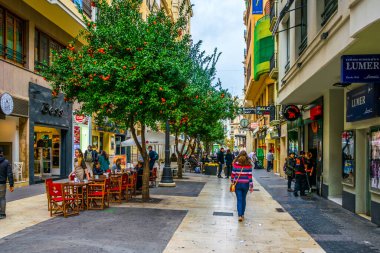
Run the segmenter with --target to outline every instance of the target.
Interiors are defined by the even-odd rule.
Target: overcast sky
[[[191,23],[192,34],[194,41],[203,40],[203,49],[211,54],[216,46],[222,53],[221,57],[217,65],[217,76],[221,79],[223,87],[228,89],[234,95],[241,97],[244,86],[243,59],[243,52],[245,45],[243,34],[244,30],[243,15],[245,2],[242,0],[190,0],[195,5],[193,10],[194,14]]]

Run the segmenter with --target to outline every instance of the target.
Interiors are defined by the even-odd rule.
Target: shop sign
[[[250,114],[263,115],[267,115],[271,114],[272,111],[274,111],[273,108],[273,106],[258,106],[254,107],[246,107],[240,108],[240,114]]]
[[[14,103],[13,99],[11,95],[7,93],[3,93],[0,98],[0,103],[1,111],[2,111],[4,115],[8,115],[12,114],[14,107]]]
[[[353,122],[366,119],[372,118],[378,116],[380,111],[379,101],[380,95],[380,88],[373,84],[369,84],[358,88],[347,93],[346,100],[346,122]]]
[[[263,0],[252,0],[252,14],[263,14]]]
[[[375,55],[345,55],[341,57],[341,83],[367,83],[380,82],[380,55],[379,54]]]
[[[64,112],[63,109],[57,108],[55,108],[47,103],[42,103],[42,107],[41,112],[43,114],[48,114],[52,116],[61,117],[62,117]]]
[[[87,125],[88,123],[88,117],[84,115],[75,115],[74,118],[75,122],[80,124],[84,124]]]
[[[285,106],[283,110],[283,114],[284,118],[288,121],[294,121],[298,119],[301,115],[301,112],[297,105],[288,105],[286,106]]]
[[[246,119],[241,119],[240,124],[241,127],[243,128],[247,128],[249,124],[249,121]]]
[[[310,119],[313,120],[317,120],[321,118],[323,114],[323,109],[322,105],[318,105],[310,109]]]

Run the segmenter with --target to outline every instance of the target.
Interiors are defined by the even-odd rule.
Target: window
[[[287,28],[286,33],[286,60],[285,71],[286,73],[289,69],[290,63],[290,19],[288,19],[286,25],[286,30]]]
[[[0,54],[2,57],[23,65],[25,56],[24,55],[23,40],[24,42],[24,22],[19,18],[10,13],[4,9],[0,7]]]
[[[336,0],[324,0],[324,10],[321,16],[322,19],[321,26],[324,26],[329,19],[336,10],[337,10],[338,6],[338,1]]]
[[[39,70],[38,69],[41,65],[46,64],[51,65],[54,60],[53,50],[54,51],[59,51],[63,49],[63,46],[54,40],[44,33],[39,31],[40,30],[36,30],[35,33],[35,69]]]
[[[301,17],[300,36],[299,55],[302,54],[302,53],[307,46],[307,2],[306,0],[302,0],[300,2],[301,4],[300,9]]]

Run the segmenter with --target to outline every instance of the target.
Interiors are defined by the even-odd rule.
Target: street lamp
[[[172,170],[170,166],[170,135],[169,137],[170,131],[169,122],[167,119],[166,123],[165,140],[165,164],[163,170],[162,179],[161,177],[161,182],[159,183],[159,187],[175,187],[176,185],[174,181],[173,180]]]

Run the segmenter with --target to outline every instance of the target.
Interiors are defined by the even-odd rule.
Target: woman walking
[[[250,160],[246,152],[247,151],[241,151],[238,155],[233,162],[233,165],[231,177],[231,182],[236,185],[235,189],[235,193],[237,198],[237,204],[238,218],[239,222],[243,221],[245,212],[246,204],[246,196],[249,190],[251,192],[253,191],[252,170],[252,165]]]
[[[69,179],[74,172],[75,176],[76,177],[81,181],[85,180],[84,179],[84,175],[86,175],[87,179],[90,179],[90,176],[86,165],[84,160],[82,151],[79,148],[75,149],[75,150],[74,169],[72,173],[70,173]]]
[[[100,155],[99,160],[100,166],[103,172],[105,172],[110,169],[109,168],[110,164],[108,154],[103,150]]]

